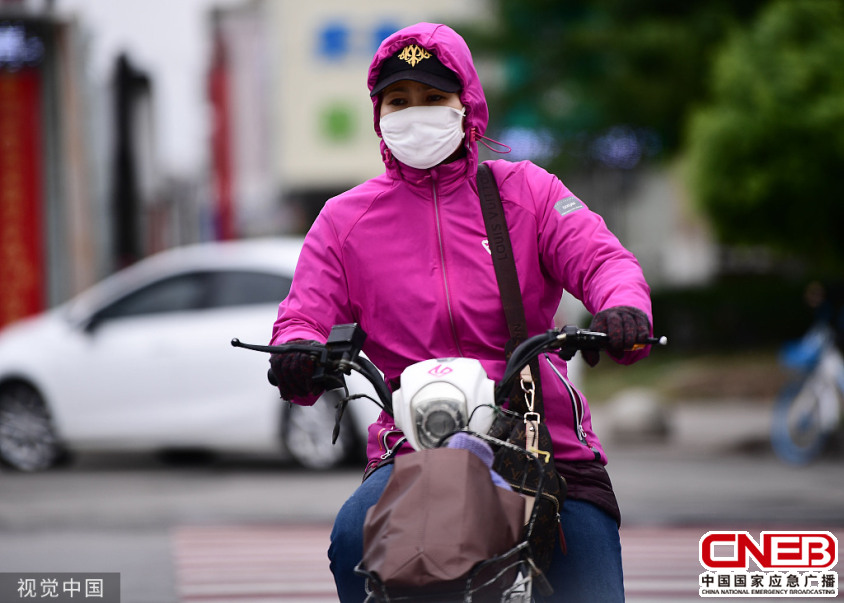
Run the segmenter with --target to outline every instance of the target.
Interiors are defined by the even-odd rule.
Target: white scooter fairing
[[[393,409],[396,426],[404,433],[412,447],[416,450],[435,448],[444,436],[467,427],[472,431],[485,434],[490,430],[494,417],[494,384],[478,360],[466,358],[442,358],[423,361],[407,367],[401,374],[401,387],[393,395]]]

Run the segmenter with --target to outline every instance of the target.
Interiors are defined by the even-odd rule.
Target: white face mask
[[[426,169],[439,164],[456,151],[465,134],[463,130],[463,118],[466,109],[457,109],[447,106],[414,106],[383,115],[380,120],[380,127],[383,139],[395,158],[409,166],[420,169]]]

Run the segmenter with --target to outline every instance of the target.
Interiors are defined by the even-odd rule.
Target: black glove
[[[626,306],[617,306],[598,312],[593,318],[589,330],[607,333],[609,338],[607,352],[616,359],[621,358],[625,352],[631,350],[636,343],[645,343],[650,335],[650,324],[646,314],[637,308]],[[589,365],[594,367],[599,361],[599,352],[595,350],[583,350],[581,353],[584,359]]]
[[[270,359],[270,382],[277,386],[282,398],[289,400],[295,397],[304,397],[319,394],[323,391],[323,387],[313,383],[312,379],[316,368],[315,359],[311,354],[304,352],[291,352],[282,354],[271,354]],[[294,343],[318,343],[314,341],[298,340]]]

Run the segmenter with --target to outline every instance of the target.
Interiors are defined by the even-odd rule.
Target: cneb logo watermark
[[[829,531],[762,531],[757,540],[747,531],[710,531],[700,538],[699,559],[705,570],[699,577],[699,593],[701,597],[835,597],[838,593],[838,575],[834,568],[838,561],[838,539]]]
[[[829,532],[800,532],[796,531],[778,532],[762,531],[758,542],[747,532],[710,531],[700,539],[700,562],[705,568],[713,570],[747,570],[751,558],[761,570],[822,570],[834,567],[838,560],[838,543],[836,537]]]

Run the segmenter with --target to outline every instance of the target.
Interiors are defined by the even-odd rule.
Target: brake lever
[[[237,338],[232,338],[231,345],[235,347],[272,354],[276,354],[294,351],[308,353],[314,357],[316,367],[312,378],[315,383],[322,385],[324,389],[335,389],[343,386],[344,382],[340,366],[341,362],[336,349],[327,344],[293,343],[284,344],[277,346],[270,346],[244,343]],[[276,381],[270,370],[267,375],[268,380],[271,385],[278,386]]]

